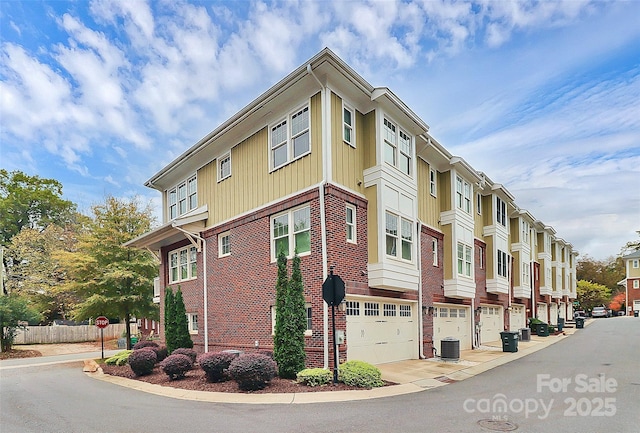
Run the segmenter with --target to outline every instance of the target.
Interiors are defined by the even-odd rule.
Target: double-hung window
[[[230,232],[226,232],[219,235],[218,234],[219,246],[218,244],[219,252],[219,257],[222,257],[227,256],[231,254],[230,237]]]
[[[499,250],[497,250],[497,267],[498,267],[497,271],[498,275],[506,278],[507,276],[507,269],[508,261],[507,257],[508,257],[506,252]]]
[[[412,144],[412,137],[399,128],[399,127],[388,119],[384,117],[383,124],[384,158],[385,162],[395,167],[407,175],[411,175],[411,171],[413,155]]]
[[[529,274],[530,276],[529,268],[529,264],[527,263],[523,263],[522,266],[522,286],[529,286],[529,278],[530,280]]]
[[[385,224],[386,238],[386,254],[390,256],[397,257],[408,261],[412,261],[413,241],[413,233],[411,221],[400,217],[390,212],[386,212]],[[398,251],[398,244],[400,244],[400,251]]]
[[[438,266],[438,241],[436,238],[432,238],[432,262],[433,266]]]
[[[353,243],[357,243],[356,226],[356,207],[350,204],[346,204],[346,238],[347,242]]]
[[[530,227],[528,222],[524,221],[522,221],[522,241],[526,243],[529,243],[529,233]]]
[[[194,313],[186,313],[187,315],[188,330],[190,334],[197,334],[198,332],[198,315]]]
[[[501,225],[506,227],[506,203],[498,197],[496,197],[497,223],[501,224]]]
[[[172,220],[196,208],[197,206],[197,183],[196,176],[194,175],[167,191],[167,199],[169,220]]]
[[[429,190],[431,195],[435,197],[437,196],[437,175],[435,170],[434,169],[430,169],[429,178]]]
[[[218,159],[218,181],[221,181],[231,176],[231,153],[229,152]]]
[[[482,197],[480,193],[477,193],[476,196],[476,211],[478,215],[481,215],[482,213]]]
[[[471,184],[459,176],[456,176],[456,206],[464,211],[469,214],[471,213],[471,190],[472,192]]]
[[[271,222],[272,252],[272,258],[274,261],[282,250],[287,257],[291,257],[297,252],[300,256],[310,252],[310,226],[311,222],[309,206],[304,206],[272,217]]]
[[[192,246],[169,252],[169,283],[174,283],[187,280],[192,279],[197,277],[197,248]]]
[[[632,263],[633,264],[633,268],[639,268],[640,266],[640,260],[636,259],[634,259]]]
[[[356,143],[355,138],[355,110],[343,104],[343,141],[355,148]]]
[[[472,247],[461,242],[458,242],[457,247],[457,262],[458,274],[466,276],[471,278],[472,262]]]
[[[309,107],[305,106],[288,116],[270,128],[270,145],[272,170],[280,167],[310,152],[310,118]]]

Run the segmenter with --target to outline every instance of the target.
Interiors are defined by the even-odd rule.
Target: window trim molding
[[[282,212],[277,213],[270,216],[269,221],[270,249],[271,259],[272,263],[277,261],[277,254],[275,246],[275,239],[273,231],[273,220],[286,214],[288,217],[288,221],[289,229],[287,235],[289,243],[289,251],[287,255],[287,259],[293,258],[295,253],[295,235],[301,232],[295,232],[293,222],[293,214],[297,211],[305,208],[309,208],[309,229],[308,227],[310,247],[308,251],[302,253],[298,252],[298,256],[301,257],[307,256],[311,254],[311,203],[305,203],[305,204],[288,209]]]
[[[346,203],[345,208],[345,219],[346,227],[352,227],[352,236],[350,239],[348,235],[348,229],[347,234],[346,242],[353,244],[357,244],[357,207],[350,203]],[[349,208],[352,212],[352,220],[350,224],[347,218]]]
[[[197,187],[198,183],[197,172],[188,176],[176,184],[165,190],[166,204],[166,220],[171,221],[190,212],[198,207],[198,200]],[[181,213],[180,210],[180,205],[179,188],[183,186],[185,189],[185,196],[186,210]],[[171,197],[172,191],[175,195],[176,200],[174,204],[176,208],[176,215],[172,217],[172,206]],[[192,194],[189,193],[189,184],[191,181],[195,181],[195,192]],[[190,208],[191,197],[195,195],[195,205]]]
[[[382,162],[394,168],[404,175],[411,178],[414,178],[415,148],[415,137],[409,133],[387,114],[383,112],[382,117],[381,133],[382,147]],[[386,128],[385,121],[387,122],[395,128],[394,136],[395,138],[395,143],[387,140],[385,132]],[[403,151],[400,144],[401,134],[406,135],[408,139],[410,148],[409,149],[410,155]],[[402,170],[400,163],[400,159],[401,155],[407,155],[409,159],[408,173]],[[394,156],[394,162],[392,163],[386,160],[386,149],[387,145],[393,148]]]
[[[269,173],[273,172],[295,161],[304,157],[312,152],[312,124],[311,99],[309,98],[303,103],[299,105],[295,109],[291,110],[284,115],[280,117],[275,121],[268,123],[268,151]],[[292,121],[292,117],[307,108],[308,114],[308,122],[309,146],[308,150],[294,158],[293,139],[291,131]],[[274,128],[281,125],[282,123],[286,123],[286,138],[283,146],[285,146],[287,151],[287,158],[285,162],[275,167],[273,155],[272,133]],[[303,135],[299,133],[297,136]]]
[[[197,335],[199,332],[199,327],[197,326],[194,330],[193,325],[193,319],[195,316],[195,322],[198,326],[198,314],[196,313],[186,312],[187,317],[187,321],[189,334],[193,335]]]
[[[434,168],[430,168],[429,171],[429,187],[430,195],[437,198],[437,172]]]
[[[350,104],[346,103],[343,98],[342,103],[342,138],[344,143],[347,144],[353,148],[356,148],[356,111]],[[351,138],[348,142],[345,137],[345,127],[346,125],[344,113],[345,111],[349,111],[351,113],[352,121],[352,125],[348,125],[351,131]]]
[[[218,234],[218,258],[227,257],[231,255],[230,232],[231,231],[225,231],[225,232]],[[224,253],[223,250],[223,244],[222,242],[225,237],[229,237],[229,252]]]
[[[183,247],[172,250],[167,253],[167,265],[168,269],[167,280],[170,285],[187,281],[196,280],[198,277],[198,260],[197,256],[198,252],[196,247],[190,244]],[[186,251],[187,259],[187,269],[188,277],[183,279],[180,275],[180,254],[182,251]],[[171,255],[176,253],[177,259],[177,279],[172,281],[172,270]],[[194,261],[190,261],[190,253],[195,249],[196,256]],[[192,274],[192,264],[195,264],[196,268],[196,274],[194,277]]]
[[[228,151],[217,158],[217,182],[220,182],[230,177],[231,177],[232,173],[231,156],[231,150]],[[225,176],[222,175],[222,164],[228,157],[229,165],[229,173]]]

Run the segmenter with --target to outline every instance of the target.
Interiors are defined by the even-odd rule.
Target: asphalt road
[[[323,432],[481,432],[506,430],[537,433],[594,432],[640,433],[640,318],[611,318],[597,320],[585,329],[547,348],[464,381],[423,392],[389,398],[341,403],[282,405],[217,404],[173,399],[144,393],[89,378],[81,370],[82,362],[30,366],[24,369],[0,362],[0,429],[2,433],[37,432]]]

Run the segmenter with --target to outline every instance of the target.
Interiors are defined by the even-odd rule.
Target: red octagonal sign
[[[103,329],[101,328],[106,328],[109,324],[109,320],[107,317],[103,316],[100,316],[96,318],[95,322],[97,327]]]

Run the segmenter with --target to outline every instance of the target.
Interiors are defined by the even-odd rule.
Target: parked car
[[[617,315],[620,316],[624,316],[625,314],[625,312],[623,311],[618,311]]]
[[[609,314],[605,307],[594,307],[591,313],[591,315],[593,318],[600,317],[609,317]]]
[[[585,311],[581,310],[579,310],[574,312],[574,319],[578,317],[586,318],[586,314]]]

